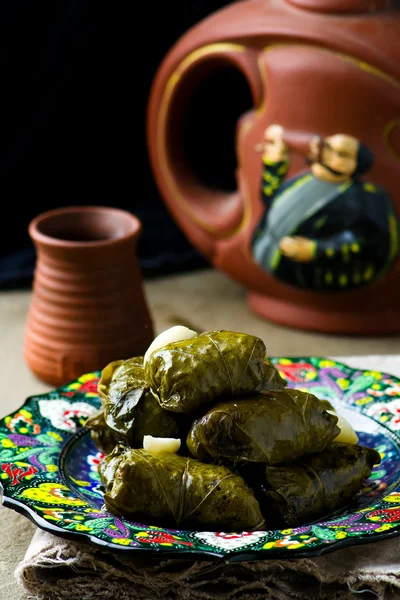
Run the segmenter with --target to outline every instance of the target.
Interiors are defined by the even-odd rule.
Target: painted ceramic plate
[[[359,435],[360,443],[378,449],[383,461],[372,473],[364,488],[345,509],[318,521],[293,529],[252,532],[203,532],[160,528],[116,518],[103,510],[102,494],[97,468],[102,456],[96,449],[89,434],[82,426],[85,420],[100,404],[96,390],[99,373],[86,374],[76,381],[47,394],[28,398],[22,408],[0,421],[0,479],[3,489],[3,503],[28,517],[39,527],[59,535],[91,543],[108,550],[121,551],[133,557],[140,553],[211,560],[237,561],[312,556],[355,544],[380,540],[400,533],[400,380],[386,373],[351,369],[343,364],[320,358],[274,358],[274,362],[291,387],[308,390],[320,397],[329,399],[351,423]]]

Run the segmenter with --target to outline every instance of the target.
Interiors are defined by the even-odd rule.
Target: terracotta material
[[[290,165],[287,178],[297,177],[305,168],[310,142],[316,134],[329,140],[336,134],[345,134],[361,142],[374,156],[373,166],[360,179],[364,190],[382,189],[388,206],[393,206],[399,220],[400,212],[399,168],[400,164],[400,14],[398,2],[373,0],[247,0],[235,3],[209,17],[185,34],[166,56],[154,81],[148,107],[148,144],[154,174],[161,192],[172,214],[190,239],[217,267],[249,288],[249,307],[263,317],[298,328],[355,334],[400,333],[400,264],[398,258],[392,261],[384,276],[371,279],[367,286],[331,292],[305,289],[273,276],[257,264],[252,253],[252,238],[265,210],[260,193],[263,166],[259,147],[263,142],[265,130],[272,124],[281,124],[290,153]],[[193,90],[213,72],[233,66],[245,76],[252,94],[254,108],[239,118],[236,132],[237,190],[231,193],[209,188],[196,174],[196,170],[189,164],[178,135]]]
[[[34,277],[33,294],[25,331],[24,356],[28,365],[37,377],[53,385],[61,385],[93,370],[101,369],[110,361],[144,353],[153,338],[153,327],[144,295],[142,279],[136,255],[136,247],[141,228],[139,220],[130,213],[118,209],[94,206],[61,208],[39,215],[30,223],[29,232],[37,251],[37,263]]]

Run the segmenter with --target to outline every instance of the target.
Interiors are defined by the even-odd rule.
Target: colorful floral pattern
[[[375,468],[365,486],[345,509],[318,522],[291,529],[256,532],[207,532],[167,530],[118,518],[103,510],[103,497],[97,467],[103,456],[95,447],[89,434],[82,426],[86,418],[100,405],[97,393],[98,372],[83,375],[78,380],[44,395],[28,398],[22,408],[0,421],[0,481],[4,491],[4,504],[38,517],[37,523],[41,528],[46,521],[68,535],[83,536],[101,547],[107,546],[116,550],[155,551],[174,554],[189,553],[209,559],[240,560],[317,555],[353,543],[368,542],[400,532],[400,380],[390,375],[373,371],[354,370],[340,363],[321,358],[272,359],[291,387],[307,390],[332,402],[352,423],[359,435],[360,443],[377,448],[383,461]]]

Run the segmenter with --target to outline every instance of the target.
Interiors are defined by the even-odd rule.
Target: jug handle
[[[237,231],[245,216],[245,212],[240,175],[238,175],[238,189],[231,193],[211,188],[201,181],[186,162],[182,147],[174,134],[182,124],[184,107],[190,97],[193,87],[207,77],[211,70],[226,66],[235,68],[243,74],[249,85],[255,109],[262,106],[264,94],[264,83],[258,63],[258,50],[236,43],[223,43],[209,44],[177,58],[173,51],[164,61],[154,81],[149,100],[147,118],[147,136],[150,160],[156,181],[162,195],[171,213],[192,240],[207,256],[211,258],[216,240],[231,237]],[[256,111],[251,110],[239,118],[236,134],[237,141],[243,124],[255,117]],[[238,161],[240,167],[240,155]]]

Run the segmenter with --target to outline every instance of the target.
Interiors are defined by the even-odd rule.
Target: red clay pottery
[[[205,19],[181,38],[165,58],[154,81],[148,107],[148,145],[155,178],[170,211],[192,242],[220,269],[249,288],[249,307],[261,316],[293,327],[330,332],[377,334],[400,332],[400,268],[399,257],[400,165],[400,10],[396,0],[248,0],[237,2]],[[211,186],[200,173],[207,162],[207,150],[202,154],[200,170],[186,149],[197,144],[184,133],[188,114],[203,119],[206,128],[215,98],[211,83],[208,88],[211,100],[193,108],[193,99],[200,86],[233,68],[246,79],[254,107],[237,118],[235,142],[237,190],[229,193]],[[208,132],[210,149],[215,148],[218,125]],[[225,98],[227,110],[235,101],[234,92]],[[212,106],[204,119],[202,106]]]
[[[37,377],[53,385],[61,385],[90,371],[102,369],[108,362],[143,354],[154,337],[151,320],[145,298],[141,274],[136,254],[136,247],[142,224],[135,216],[122,210],[105,207],[90,206],[61,208],[41,214],[30,223],[29,232],[37,251],[37,260],[33,288],[33,295],[25,330],[24,351],[25,360]]]

